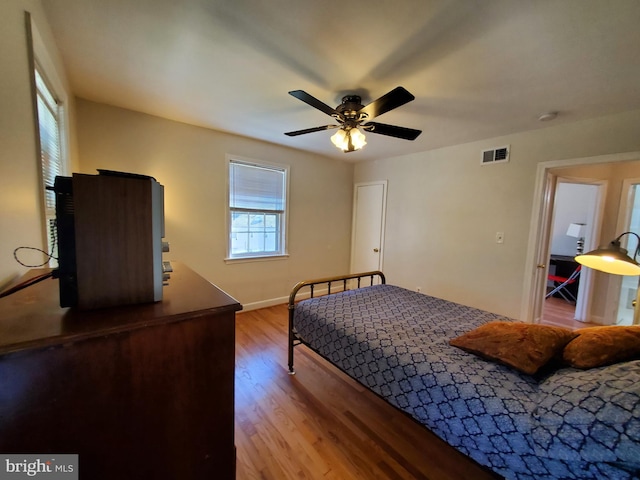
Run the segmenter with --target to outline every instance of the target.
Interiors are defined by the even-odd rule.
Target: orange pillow
[[[578,335],[566,328],[518,322],[510,322],[492,321],[449,341],[449,343],[454,346],[487,359],[502,363],[526,374],[534,374],[557,354],[561,352],[567,343]]]
[[[640,326],[599,326],[583,328],[575,331],[580,335],[566,346],[563,352],[563,360],[574,368],[587,369],[640,358]]]

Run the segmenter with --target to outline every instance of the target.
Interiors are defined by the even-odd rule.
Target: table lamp
[[[586,229],[586,225],[581,223],[571,223],[568,228],[566,235],[572,237],[577,238],[577,246],[576,251],[577,255],[583,254],[584,241],[584,237]]]

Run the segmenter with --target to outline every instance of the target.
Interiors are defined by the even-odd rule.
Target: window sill
[[[225,258],[224,261],[226,264],[243,263],[260,262],[280,260],[284,260],[290,257],[288,254],[279,254],[277,255],[270,255],[250,257],[245,257]]]

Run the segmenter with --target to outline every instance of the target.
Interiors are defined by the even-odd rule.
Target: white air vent
[[[509,154],[510,146],[504,146],[502,147],[498,147],[493,149],[485,150],[482,153],[481,163],[483,165],[508,162],[509,160]]]

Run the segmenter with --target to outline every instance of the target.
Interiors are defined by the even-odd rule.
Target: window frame
[[[225,262],[229,263],[276,260],[288,258],[288,233],[289,191],[290,165],[274,163],[227,154],[226,159],[226,210],[225,215],[226,223],[227,249]],[[283,211],[237,208],[231,206],[231,167],[233,163],[247,166],[279,171],[283,173]],[[280,245],[279,249],[272,253],[264,250],[255,252],[233,253],[232,248],[232,240],[233,216],[234,212],[260,215],[261,214],[269,215],[274,213],[278,215],[279,228],[275,227],[278,237],[277,241]]]
[[[57,256],[57,252],[52,247],[52,236],[57,233],[52,222],[55,218],[55,204],[52,209],[47,207],[46,179],[44,173],[42,158],[42,148],[40,132],[40,116],[38,106],[39,90],[36,83],[36,70],[48,92],[56,104],[56,119],[59,145],[58,174],[64,176],[68,175],[70,170],[69,151],[69,111],[67,107],[67,91],[54,62],[42,37],[34,21],[29,12],[25,12],[25,19],[29,48],[30,79],[31,83],[35,134],[38,187],[40,197],[42,232],[42,245],[52,255]],[[49,267],[57,267],[57,261],[53,258],[49,258]]]

